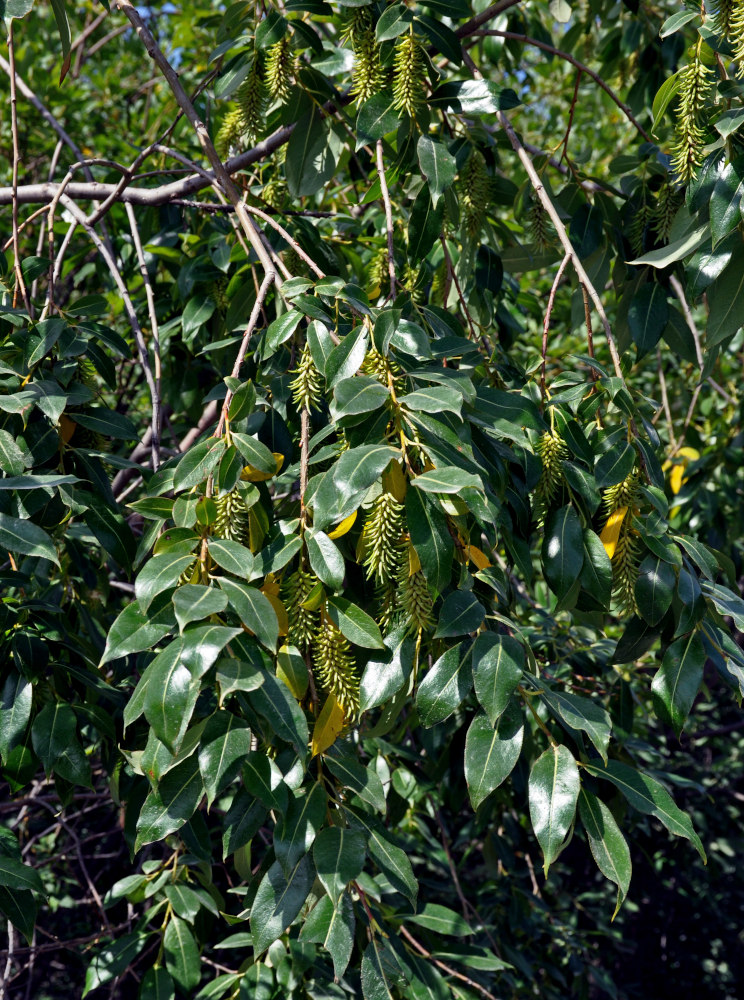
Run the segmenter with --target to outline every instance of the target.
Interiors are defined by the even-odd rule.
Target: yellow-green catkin
[[[411,572],[409,559],[404,555],[400,565],[398,580],[399,587],[398,594],[398,607],[402,613],[407,626],[411,631],[427,631],[433,627],[433,619],[432,615],[433,601],[424,575],[420,568]]]
[[[351,9],[342,38],[350,42],[354,55],[354,63],[352,77],[351,95],[361,104],[379,92],[385,84],[385,73],[380,62],[380,49],[375,36],[375,27],[370,8],[366,6]]]
[[[552,236],[549,219],[547,213],[541,204],[537,201],[533,201],[529,209],[528,222],[529,233],[531,241],[539,252],[543,252],[548,249],[552,242]]]
[[[489,204],[491,182],[483,155],[478,150],[474,150],[471,154],[461,173],[457,188],[458,198],[461,211],[461,215],[465,230],[471,236],[476,236],[480,230]]]
[[[371,299],[377,298],[384,291],[388,290],[390,284],[388,250],[386,245],[382,245],[374,251],[367,265],[367,273],[368,293]]]
[[[215,148],[221,160],[225,160],[231,155],[238,152],[242,148],[243,126],[243,118],[242,111],[239,107],[231,110],[225,115],[215,138]]]
[[[705,140],[705,129],[702,122],[706,100],[713,84],[713,75],[702,61],[700,53],[702,43],[699,43],[692,60],[680,74],[679,105],[677,113],[676,135],[672,148],[672,170],[681,182],[686,183],[694,176],[701,161]]]
[[[396,110],[405,112],[414,119],[425,102],[426,90],[426,61],[420,40],[412,30],[398,38],[395,49],[393,83],[393,105]]]
[[[570,456],[567,446],[556,430],[552,429],[543,433],[537,445],[537,451],[542,464],[542,472],[534,492],[534,499],[533,508],[536,522],[542,526],[546,515],[557,494],[563,487],[565,480],[562,462]]]
[[[219,494],[215,499],[217,510],[217,517],[212,526],[212,533],[218,537],[247,544],[250,537],[250,521],[249,512],[240,493],[237,488],[227,492]]]
[[[682,202],[681,193],[668,183],[664,183],[657,194],[655,204],[651,213],[651,227],[658,240],[666,242],[669,236],[673,221]]]
[[[639,475],[634,469],[622,482],[607,489],[603,496],[603,510],[607,518],[621,508],[626,507],[627,511],[622,523],[618,539],[612,559],[613,587],[620,609],[626,614],[637,614],[638,610],[635,595],[635,585],[638,575],[638,547],[636,533],[632,526],[633,508],[638,498],[639,488]]]
[[[291,40],[289,34],[285,34],[279,41],[269,48],[266,59],[265,74],[265,83],[270,99],[285,102],[289,96],[292,78],[295,68],[295,61],[292,53]]]
[[[258,54],[254,59],[247,77],[236,93],[236,97],[241,113],[243,135],[249,143],[255,143],[264,125],[264,115],[266,103],[266,92]]]
[[[744,4],[739,0],[716,0],[716,2],[710,4],[709,10],[713,17],[714,25],[717,32],[727,39],[733,35],[732,26],[737,9],[744,9]]]
[[[299,567],[287,580],[285,586],[284,602],[287,612],[289,626],[287,636],[289,642],[302,650],[308,649],[318,628],[318,613],[302,606],[318,582],[317,578],[311,573]]]
[[[377,348],[371,347],[367,352],[360,368],[361,373],[375,379],[384,386],[388,386],[389,382],[390,376],[394,376],[399,372],[399,368],[391,358],[386,358],[375,349]]]
[[[307,409],[318,409],[322,397],[321,376],[315,365],[308,345],[306,344],[303,349],[298,366],[295,370],[295,377],[290,384],[293,401],[298,410]]]
[[[340,631],[324,614],[313,640],[313,665],[316,679],[323,689],[332,695],[343,708],[347,718],[353,718],[359,713],[359,682],[350,645]]]
[[[365,555],[364,566],[367,578],[382,584],[393,582],[400,570],[400,557],[404,531],[404,507],[391,493],[383,492],[375,499],[369,512],[366,517],[362,536]]]

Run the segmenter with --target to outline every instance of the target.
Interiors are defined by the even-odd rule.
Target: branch
[[[462,38],[467,37],[475,33],[481,26],[499,15],[510,8],[518,4],[521,0],[501,0],[474,17],[464,25],[457,29],[455,33],[457,37]]]
[[[558,287],[562,276],[570,260],[569,256],[565,255],[560,265],[555,277],[550,291],[545,315],[543,325],[542,348],[541,381],[541,396],[544,403],[546,394],[546,366],[548,342],[548,338],[551,316]]]
[[[388,268],[390,283],[390,296],[394,298],[396,289],[396,280],[394,258],[393,228],[392,209],[385,172],[383,156],[383,147],[382,140],[378,140],[376,144],[376,162],[385,212],[387,239]]]
[[[551,45],[526,35],[513,32],[494,29],[489,29],[479,33],[482,35],[495,36],[518,41],[531,46],[539,48],[556,56],[566,61],[590,77],[603,89],[641,135],[648,142],[652,144],[653,140],[636,118],[628,105],[624,103],[606,82],[593,70],[570,54]]]
[[[413,946],[423,957],[428,959],[448,974],[464,982],[479,993],[488,1000],[497,1000],[494,994],[478,983],[467,976],[457,971],[437,958],[409,932],[405,925],[401,925],[400,930],[401,935],[409,941]]]
[[[8,48],[10,64],[10,93],[11,115],[12,151],[12,236],[14,260],[14,268],[16,281],[13,298],[13,305],[15,307],[19,291],[25,305],[26,310],[30,316],[31,308],[21,266],[19,243],[18,208],[18,178],[19,156],[16,85],[15,54],[13,35],[13,19],[8,22]]]
[[[191,123],[199,141],[212,167],[217,181],[230,202],[234,205],[237,217],[263,268],[266,275],[271,275],[280,288],[282,279],[278,277],[274,265],[261,240],[259,232],[245,209],[240,193],[216,151],[206,127],[199,117],[178,76],[157,44],[139,12],[129,0],[117,0],[117,5],[135,29],[150,56],[159,68],[180,106]]]

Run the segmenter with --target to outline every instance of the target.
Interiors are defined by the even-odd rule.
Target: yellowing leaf
[[[276,614],[278,623],[278,632],[281,637],[287,635],[289,625],[287,612],[282,602],[271,592],[266,592],[261,588],[270,604],[271,604]]]
[[[276,468],[274,472],[267,473],[258,469],[250,464],[245,466],[241,475],[241,480],[252,482],[261,482],[269,480],[278,473],[284,460],[284,455],[280,453],[272,453],[276,464]]]
[[[393,460],[383,474],[382,479],[383,488],[388,492],[392,494],[399,503],[403,503],[405,499],[408,482],[400,463]]]
[[[491,564],[488,558],[483,551],[473,545],[469,545],[467,549],[468,555],[471,561],[474,563],[478,570],[483,570],[491,566]]]
[[[671,491],[674,495],[678,494],[683,484],[686,480],[685,471],[688,464],[700,458],[700,454],[696,449],[689,447],[684,447],[679,449],[674,457],[664,462],[662,469],[665,472],[671,469],[669,473],[669,482]]]
[[[412,576],[421,569],[421,563],[418,554],[411,544],[409,547],[409,576]]]
[[[358,511],[355,510],[352,514],[342,520],[327,536],[331,539],[336,539],[348,533],[354,524],[357,518]]]
[[[609,558],[613,558],[619,537],[622,524],[628,508],[626,506],[619,508],[610,515],[600,535],[600,539],[603,544]]]
[[[77,424],[65,414],[62,414],[59,419],[60,437],[65,444],[69,443],[76,429]]]
[[[322,583],[317,582],[300,606],[310,611],[317,611],[325,599],[325,591]]]
[[[684,481],[685,464],[675,464],[672,468],[669,477],[670,489],[674,495],[678,494]]]
[[[345,713],[342,707],[331,693],[327,699],[318,717],[313,730],[311,746],[311,751],[313,757],[323,752],[333,745],[343,729],[345,721]]]

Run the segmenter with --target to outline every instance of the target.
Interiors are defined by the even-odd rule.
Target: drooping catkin
[[[461,173],[457,187],[457,191],[463,224],[468,235],[473,236],[477,235],[481,228],[489,203],[491,181],[487,169],[485,159],[479,150],[473,150]]]
[[[425,102],[426,90],[426,62],[420,39],[411,30],[397,39],[395,50],[393,84],[393,105],[396,110],[405,112],[414,119]]]
[[[237,101],[240,109],[243,135],[248,142],[254,143],[262,129],[264,124],[264,114],[267,96],[262,74],[260,60],[258,53],[254,59],[247,77],[236,92]]]
[[[543,433],[537,445],[537,451],[542,464],[542,470],[540,478],[535,488],[533,508],[536,522],[541,526],[549,509],[559,490],[563,488],[565,480],[562,463],[568,457],[569,453],[567,446],[556,430],[552,429]]]
[[[432,615],[433,601],[424,575],[419,566],[412,571],[408,554],[404,552],[400,565],[398,577],[398,606],[402,613],[407,626],[412,631],[427,631],[433,627],[433,619]]]
[[[359,682],[350,645],[338,628],[323,614],[313,641],[313,661],[316,680],[328,693],[332,694],[343,709],[347,718],[353,719],[359,713]]]
[[[298,366],[295,370],[295,377],[290,384],[293,401],[298,410],[307,409],[318,409],[322,398],[321,375],[315,365],[308,345],[306,344],[303,349]]]
[[[303,650],[307,649],[311,643],[318,626],[319,613],[302,606],[318,582],[314,574],[299,568],[286,580],[284,600],[288,618],[289,626],[287,635],[289,642]]]
[[[383,492],[375,500],[366,518],[362,536],[365,554],[364,565],[367,578],[382,584],[392,582],[399,573],[401,548],[403,544],[404,522],[404,505],[398,502],[391,493]]]
[[[380,91],[385,84],[385,73],[380,62],[380,49],[375,36],[375,28],[370,8],[365,6],[351,9],[342,37],[343,40],[350,42],[354,55],[352,78],[351,95],[361,104]]]
[[[651,227],[658,240],[666,242],[669,236],[672,224],[683,199],[681,193],[671,185],[665,182],[660,189],[656,197],[656,201],[651,213]]]
[[[285,101],[289,96],[292,76],[295,68],[295,61],[292,54],[290,34],[285,34],[279,41],[269,48],[266,59],[265,74],[265,85],[271,99]]]
[[[249,544],[250,534],[250,521],[249,512],[240,493],[236,488],[231,491],[219,494],[215,500],[218,512],[217,517],[212,526],[212,532],[215,536],[245,544]]]
[[[638,548],[635,530],[632,528],[633,508],[638,499],[639,485],[638,474],[634,469],[623,481],[605,490],[603,497],[603,510],[608,518],[616,511],[627,507],[627,512],[623,518],[616,546],[612,557],[613,587],[620,609],[627,614],[637,614],[638,610],[635,595],[635,585],[638,575]]]
[[[242,109],[238,107],[228,111],[223,119],[215,138],[215,148],[221,160],[225,160],[232,154],[238,152],[242,145],[241,140],[244,134]]]
[[[732,9],[729,16],[727,37],[732,47],[733,58],[737,65],[737,76],[744,77],[744,0],[731,0],[730,5]]]
[[[701,41],[697,47],[693,59],[682,72],[677,114],[676,135],[672,148],[672,170],[681,182],[688,182],[694,175],[701,161],[705,140],[705,129],[702,123],[705,102],[713,84],[713,75],[701,60]]]

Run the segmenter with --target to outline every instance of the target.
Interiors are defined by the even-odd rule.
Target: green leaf
[[[517,107],[520,102],[514,91],[508,88],[502,88],[489,81],[483,80],[467,80],[463,82],[447,82],[437,87],[431,96],[429,102],[434,108],[449,108],[454,112],[469,115],[490,115]]]
[[[0,549],[24,555],[33,556],[47,559],[59,565],[59,561],[54,543],[46,532],[31,521],[0,513]]]
[[[179,555],[179,549],[172,548],[155,556],[148,561],[135,581],[135,594],[142,612],[146,613],[154,598],[159,594],[176,586],[181,576],[193,563],[195,558],[193,554]]]
[[[398,993],[396,987],[400,984],[402,977],[395,957],[387,946],[383,943],[383,939],[373,936],[362,957],[361,968],[361,980],[363,1000],[393,1000]]]
[[[631,472],[635,464],[636,455],[635,450],[628,442],[622,442],[603,454],[597,461],[595,468],[596,483],[599,488],[604,489],[622,482]]]
[[[640,614],[650,625],[655,626],[661,621],[671,604],[676,583],[676,577],[673,567],[655,555],[649,554],[641,563],[635,585],[635,596]]]
[[[144,698],[144,714],[158,739],[173,752],[177,751],[180,740],[187,727],[198,696],[198,685],[194,681],[191,672],[182,661],[183,639],[174,641],[159,654],[148,668],[148,683]]]
[[[129,441],[136,440],[139,436],[135,426],[128,418],[114,410],[109,410],[102,407],[88,408],[85,412],[76,412],[74,416],[75,422],[87,429],[107,437]]]
[[[187,584],[177,589],[173,596],[175,615],[180,631],[183,632],[184,627],[192,621],[199,621],[222,612],[227,606],[227,595],[222,591],[207,586]]]
[[[303,314],[299,310],[291,309],[278,316],[270,323],[266,333],[264,344],[264,352],[266,357],[270,357],[280,346],[290,338],[303,318]]]
[[[375,32],[377,43],[393,39],[408,31],[413,17],[412,13],[401,3],[392,3],[383,13],[378,20]]]
[[[705,852],[699,837],[695,832],[690,818],[676,806],[672,798],[663,786],[648,774],[640,771],[614,760],[610,760],[604,768],[590,764],[585,764],[585,768],[593,774],[611,782],[621,791],[631,805],[642,813],[652,815],[659,819],[672,834],[689,840],[698,851],[702,859],[706,860]]]
[[[355,925],[353,905],[348,894],[344,894],[335,909],[329,896],[324,895],[306,917],[300,936],[301,940],[322,944],[331,955],[336,979],[340,979],[346,970],[352,953]]]
[[[10,751],[21,742],[31,715],[33,689],[28,680],[15,670],[11,670],[5,680],[0,698],[0,756],[5,762]]]
[[[461,490],[468,488],[483,489],[482,482],[478,476],[453,466],[440,466],[435,469],[416,476],[411,482],[413,486],[428,493],[459,494]]]
[[[41,878],[36,870],[20,861],[6,855],[0,855],[0,885],[13,890],[28,890],[44,894],[44,888]]]
[[[133,964],[135,960],[144,948],[148,935],[140,933],[130,933],[122,936],[112,943],[104,945],[97,953],[92,960],[86,971],[85,982],[82,997],[114,980]]]
[[[30,947],[32,945],[37,913],[37,901],[31,891],[23,890],[8,890],[0,885],[0,912],[24,935]]]
[[[549,585],[559,600],[563,599],[578,578],[583,565],[583,541],[581,523],[573,506],[569,504],[550,513],[546,521],[542,549],[542,559],[545,576]]]
[[[202,907],[202,901],[197,892],[182,883],[174,883],[165,888],[165,896],[171,904],[175,914],[191,924]]]
[[[377,623],[368,615],[357,606],[345,598],[338,596],[327,596],[327,612],[334,625],[340,630],[347,640],[355,645],[370,649],[384,649],[384,643]]]
[[[354,377],[343,379],[335,384],[333,413],[336,419],[373,412],[385,404],[390,397],[389,390],[378,382],[366,376],[359,375]]]
[[[70,62],[71,40],[70,29],[64,0],[51,0],[52,8],[56,23],[63,55],[63,63],[60,72],[60,85],[65,77],[69,68]]]
[[[359,832],[336,826],[332,826],[322,831],[316,839],[313,848],[313,857],[318,877],[335,907],[349,882],[358,878],[363,869],[366,851],[364,836]]]
[[[138,1000],[175,1000],[175,987],[172,978],[165,968],[152,968],[147,970],[142,979]]]
[[[283,682],[267,671],[260,670],[264,682],[251,693],[251,706],[268,721],[274,734],[294,746],[298,754],[303,758],[307,755],[309,736],[307,722],[304,713]]]
[[[221,569],[247,580],[252,579],[254,568],[254,557],[250,550],[245,546],[233,540],[219,538],[213,536],[208,539],[209,554],[214,561]]]
[[[225,443],[223,438],[208,438],[191,448],[183,457],[176,468],[173,483],[174,492],[180,492],[198,485],[215,469],[225,449]]]
[[[665,247],[651,251],[627,263],[638,266],[647,265],[662,269],[674,263],[687,257],[702,245],[709,235],[709,229],[707,225],[698,228],[677,240],[670,243]]]
[[[446,638],[463,635],[474,632],[480,627],[485,618],[485,609],[472,592],[457,590],[449,594],[443,602],[434,638]]]
[[[254,587],[225,578],[219,578],[220,587],[227,593],[231,608],[235,611],[241,621],[258,639],[266,648],[273,652],[276,648],[279,630],[276,612],[266,596]]]
[[[25,467],[24,455],[13,436],[6,430],[0,428],[0,468],[4,472],[11,476],[17,477],[21,475]],[[1,486],[4,481],[0,481]]]
[[[418,887],[408,855],[391,841],[385,831],[376,823],[372,826],[365,821],[360,814],[356,812],[355,816],[368,833],[367,843],[369,856],[377,865],[394,888],[405,896],[415,909],[418,891]]]
[[[602,758],[606,762],[611,729],[611,718],[602,705],[583,697],[562,691],[542,688],[541,697],[555,715],[571,729],[585,731]]]
[[[618,899],[614,917],[627,896],[631,879],[632,869],[630,853],[627,843],[610,810],[599,798],[582,787],[579,797],[579,814],[587,834],[591,852],[600,871],[610,880],[618,886]]]
[[[259,956],[294,922],[306,900],[314,882],[315,874],[310,856],[305,854],[286,878],[281,866],[277,861],[272,865],[261,880],[250,914],[250,922],[255,954]]]
[[[131,653],[153,648],[163,638],[172,631],[174,624],[173,614],[169,607],[152,617],[142,613],[137,604],[130,604],[118,615],[109,631],[103,656],[100,665]]]
[[[365,492],[378,480],[391,460],[399,457],[399,453],[388,445],[364,445],[344,451],[333,470],[333,481],[341,499],[358,499],[360,503]]]
[[[655,97],[653,102],[652,109],[653,120],[651,131],[655,134],[658,125],[670,104],[679,91],[683,81],[682,76],[683,70],[679,70],[671,76],[665,80]],[[636,260],[631,263],[637,263]]]
[[[399,122],[399,114],[394,105],[392,91],[388,89],[383,89],[367,100],[360,106],[356,121],[357,141],[357,149],[366,144],[375,142],[396,129]]]
[[[204,793],[203,783],[196,756],[192,754],[181,763],[170,770],[163,776],[157,792],[151,791],[144,802],[137,821],[137,834],[135,844],[135,852],[147,845],[161,840],[180,829],[191,817],[198,806]]]
[[[444,721],[457,709],[469,692],[473,684],[472,669],[472,646],[462,643],[448,649],[428,670],[418,688],[416,703],[421,723],[427,728]]]
[[[633,341],[637,346],[639,359],[650,352],[656,345],[669,320],[669,309],[665,292],[661,285],[656,282],[650,282],[642,287],[634,296],[628,311],[627,320]]]
[[[357,327],[345,336],[332,350],[325,363],[325,377],[329,388],[333,387],[338,383],[355,375],[364,360],[367,344],[367,328],[364,324]]]
[[[245,721],[226,711],[219,711],[208,720],[200,741],[198,753],[198,760],[207,796],[207,805],[209,809],[218,794],[230,783],[239,772],[244,761],[251,749],[251,731]]]
[[[518,706],[513,703],[501,714],[495,728],[484,714],[480,713],[475,716],[467,732],[465,748],[465,777],[472,806],[475,810],[509,775],[518,761],[522,748],[524,729],[522,714]]]
[[[247,791],[260,799],[267,808],[277,810],[281,815],[287,810],[287,802],[288,788],[276,763],[264,753],[260,751],[253,751],[245,757],[243,768],[243,783]]]
[[[345,573],[345,565],[344,560],[338,548],[332,540],[322,531],[313,531],[306,534],[307,553],[312,571],[324,585],[334,590],[342,589]]]
[[[473,647],[472,657],[474,682],[476,695],[492,726],[495,726],[499,718],[507,707],[511,697],[522,676],[526,663],[524,647],[516,639],[487,631],[479,634]]]
[[[459,416],[462,408],[463,398],[462,394],[456,390],[447,386],[441,385],[417,390],[408,394],[400,399],[403,406],[410,410],[426,412],[436,414],[446,411],[452,412]]]
[[[560,852],[569,829],[574,820],[580,785],[579,771],[575,760],[567,746],[550,746],[534,763],[529,778],[529,808],[533,828],[544,855],[544,870],[547,878],[548,868]]]
[[[579,579],[582,587],[591,600],[603,610],[609,610],[611,600],[613,580],[612,563],[600,539],[591,528],[586,528],[583,533],[583,543],[584,559]]]
[[[261,472],[268,474],[276,474],[276,460],[271,452],[263,443],[248,435],[232,431],[231,435],[233,442],[248,463]]]
[[[321,110],[314,107],[311,111],[299,120],[289,139],[287,149],[285,173],[290,193],[294,198],[314,195],[332,178],[335,167],[335,159],[329,145],[329,136],[326,121]]]
[[[277,859],[286,873],[291,872],[299,860],[309,851],[326,818],[328,803],[326,794],[322,785],[316,781],[306,793],[298,793],[290,797],[283,824],[275,830],[274,847]]]
[[[384,639],[384,644],[387,654],[384,659],[369,659],[364,669],[360,684],[360,711],[367,711],[380,705],[387,701],[400,691],[410,674],[413,662],[414,640],[407,633],[405,626],[401,625],[389,633]]]
[[[446,519],[434,499],[428,496],[425,491],[408,489],[406,493],[406,518],[412,544],[421,563],[421,569],[428,584],[436,592],[442,592],[450,582],[454,557],[454,541],[448,529]]]
[[[706,326],[707,334],[706,338],[708,350],[723,343],[735,334],[743,324],[744,296],[744,250],[740,246],[732,257],[731,261],[720,276],[714,281],[707,292],[709,308],[708,320]]]
[[[457,172],[457,166],[455,158],[448,150],[444,143],[436,141],[426,135],[421,135],[418,141],[417,148],[418,161],[423,175],[427,181],[433,204],[435,208],[442,194],[453,182]]]
[[[201,978],[201,963],[198,947],[195,939],[187,924],[177,916],[173,916],[167,925],[163,939],[163,952],[167,971],[178,985],[185,991],[193,991],[198,985]]]
[[[285,34],[287,29],[287,20],[277,11],[269,8],[264,19],[260,21],[256,29],[255,39],[257,48],[262,49],[267,49],[280,41]]]
[[[438,935],[444,935],[460,937],[468,936],[475,933],[464,918],[459,914],[447,907],[439,904],[427,902],[419,913],[406,917],[406,922],[412,923],[425,928]]]
[[[33,749],[43,764],[46,774],[50,775],[56,762],[69,746],[76,741],[76,716],[70,705],[52,700],[44,706],[34,720],[31,733]]]
[[[355,759],[339,751],[338,745],[334,745],[324,758],[327,767],[343,785],[347,789],[353,792],[379,812],[384,813],[386,809],[385,791],[381,779],[375,771],[372,764],[364,766]]]
[[[659,34],[662,39],[681,30],[681,28],[692,20],[700,17],[700,12],[696,10],[683,10],[675,13],[666,19],[662,25]]]
[[[738,226],[741,220],[742,195],[744,194],[744,157],[740,156],[723,167],[716,180],[710,201],[710,213],[712,240],[712,249],[715,250],[717,244]]]
[[[444,206],[443,202],[435,206],[432,202],[428,189],[425,185],[420,191],[415,200],[411,209],[408,227],[408,258],[414,266],[424,260],[433,247],[441,234]]]
[[[703,678],[703,672],[707,656],[700,633],[696,631],[675,641],[667,648],[661,666],[652,681],[651,687],[655,711],[659,717],[671,725],[679,737],[691,709]]]

